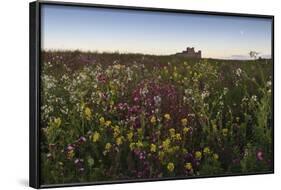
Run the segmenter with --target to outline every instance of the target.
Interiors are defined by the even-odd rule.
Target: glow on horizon
[[[249,51],[258,51],[262,57],[271,58],[271,19],[203,15],[140,11],[81,7],[73,7],[54,5],[43,5],[41,21],[42,49],[47,50],[76,50],[106,52],[137,53],[163,55],[168,55],[180,52],[189,46],[202,51],[202,56],[206,58],[241,59],[249,59]]]

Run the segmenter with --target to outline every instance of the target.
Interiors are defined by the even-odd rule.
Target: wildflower
[[[171,118],[170,114],[166,113],[164,116],[164,117],[168,122]]]
[[[120,131],[120,130],[119,126],[116,125],[113,129],[114,132],[113,135],[115,139],[118,135],[119,137]]]
[[[84,113],[86,120],[90,120],[92,116],[92,113],[90,108],[88,107],[86,107],[84,111]]]
[[[111,143],[106,143],[105,148],[106,151],[108,152],[111,148],[112,147]]]
[[[86,142],[86,138],[83,136],[82,136],[78,139],[78,143],[82,144]]]
[[[209,147],[206,147],[203,149],[203,153],[207,155],[210,154],[211,151],[210,151]]]
[[[49,153],[46,155],[48,159],[52,159],[52,155],[53,154]]]
[[[116,139],[116,143],[118,146],[122,144],[123,143],[122,138],[123,137],[119,137]]]
[[[172,138],[175,134],[175,130],[176,129],[173,128],[169,129],[170,136],[172,136]]]
[[[62,118],[59,117],[55,118],[53,122],[54,126],[58,128],[59,126],[60,128],[61,123],[61,119]]]
[[[214,153],[216,154],[213,154],[213,156],[214,160],[218,160],[219,158],[218,154]]]
[[[170,145],[170,139],[166,139],[166,140],[162,142],[162,145],[164,150],[168,150]]]
[[[104,125],[105,123],[105,119],[106,118],[102,117],[99,119],[100,125]]]
[[[156,152],[156,145],[152,143],[150,146],[150,151],[152,152]]]
[[[175,139],[179,141],[181,141],[182,138],[181,137],[180,133],[178,133],[175,135]]]
[[[75,155],[75,154],[74,150],[71,150],[67,152],[67,157],[68,159],[72,159]]]
[[[159,160],[162,161],[163,161],[164,157],[164,155],[165,155],[163,151],[159,151],[158,154]]]
[[[105,123],[105,126],[108,127],[110,126],[112,122],[109,120],[108,119]]]
[[[68,145],[66,149],[67,151],[74,150],[74,148],[71,144],[69,145]]]
[[[186,127],[187,126],[187,122],[188,122],[187,118],[183,118],[182,120],[181,118],[181,122],[182,126]]]
[[[143,147],[143,143],[140,141],[139,140],[136,144],[136,145],[138,148],[142,148]]]
[[[112,67],[118,70],[119,70],[123,67],[122,66],[121,64],[117,64]]]
[[[228,88],[224,88],[223,91],[223,95],[226,95],[228,93],[229,89]]]
[[[171,162],[169,162],[167,166],[167,168],[169,172],[173,172],[174,170],[174,164]]]
[[[188,152],[186,148],[183,148],[182,151],[183,154],[187,154]]]
[[[242,70],[239,68],[235,70],[237,71],[235,72],[238,77],[240,77],[242,73]]]
[[[146,157],[146,153],[144,151],[140,151],[139,154],[139,158],[140,160],[144,160]]]
[[[183,133],[186,134],[189,132],[190,128],[186,127],[183,128]]]
[[[262,161],[264,158],[263,153],[260,149],[258,152],[257,150],[256,156],[257,160]]]
[[[228,132],[228,130],[229,129],[226,128],[222,129],[222,132],[223,136],[227,136]]]
[[[161,97],[160,96],[156,96],[153,98],[156,106],[159,107],[161,104]]]
[[[198,161],[199,160],[202,158],[202,153],[200,151],[196,151],[195,153],[195,157]]]
[[[252,100],[256,102],[257,100],[257,96],[255,95],[254,94],[251,98]]]
[[[91,157],[90,156],[87,160],[88,163],[90,167],[94,165],[94,159]]]
[[[92,141],[95,142],[99,141],[100,137],[100,134],[98,132],[94,132],[93,136],[92,137]]]
[[[130,145],[129,146],[131,151],[134,150],[135,146],[136,148],[136,143],[130,143]]]
[[[203,100],[210,95],[209,91],[206,91],[204,90],[201,95],[202,100]]]
[[[152,116],[150,120],[151,123],[154,124],[156,123],[156,117],[154,116]]]
[[[192,170],[192,165],[189,161],[188,163],[186,163],[184,167],[185,167],[186,170]]]
[[[131,143],[133,136],[133,132],[129,132],[127,135],[128,142],[129,140]]]

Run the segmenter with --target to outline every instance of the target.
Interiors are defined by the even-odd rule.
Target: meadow
[[[135,54],[106,53],[70,51],[46,51],[42,53],[41,78],[40,144],[41,170],[41,184],[50,184],[145,179],[156,179],[169,177],[187,177],[260,173],[265,173],[273,170],[272,128],[273,124],[272,111],[272,59],[263,59],[242,61],[232,60],[200,59],[189,59],[173,56],[159,56]]]

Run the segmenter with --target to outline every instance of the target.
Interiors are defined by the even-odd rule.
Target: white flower
[[[159,96],[154,96],[154,99],[153,97],[155,105],[158,107],[161,105],[161,97]]]
[[[210,95],[209,91],[203,91],[201,95],[201,98],[204,99]]]
[[[251,98],[252,100],[256,102],[257,100],[257,96],[255,95],[254,94]]]
[[[238,77],[240,77],[242,73],[242,70],[239,68],[235,70],[237,71],[235,72]]]
[[[228,88],[224,88],[223,93],[225,96],[227,94],[228,90]]]

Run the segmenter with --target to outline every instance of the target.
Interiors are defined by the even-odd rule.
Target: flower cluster
[[[189,60],[140,55],[102,54],[91,54],[72,52],[44,52],[43,57],[44,63],[42,67],[41,114],[42,137],[41,150],[42,180],[44,184],[125,179],[215,175],[232,173],[268,171],[272,169],[272,152],[271,79],[270,64],[265,65],[261,62],[251,61],[241,64],[237,62],[209,60]],[[78,62],[74,64],[70,62],[77,54],[81,57],[89,57],[94,56],[93,63]],[[254,68],[260,65],[265,68],[262,71]]]

